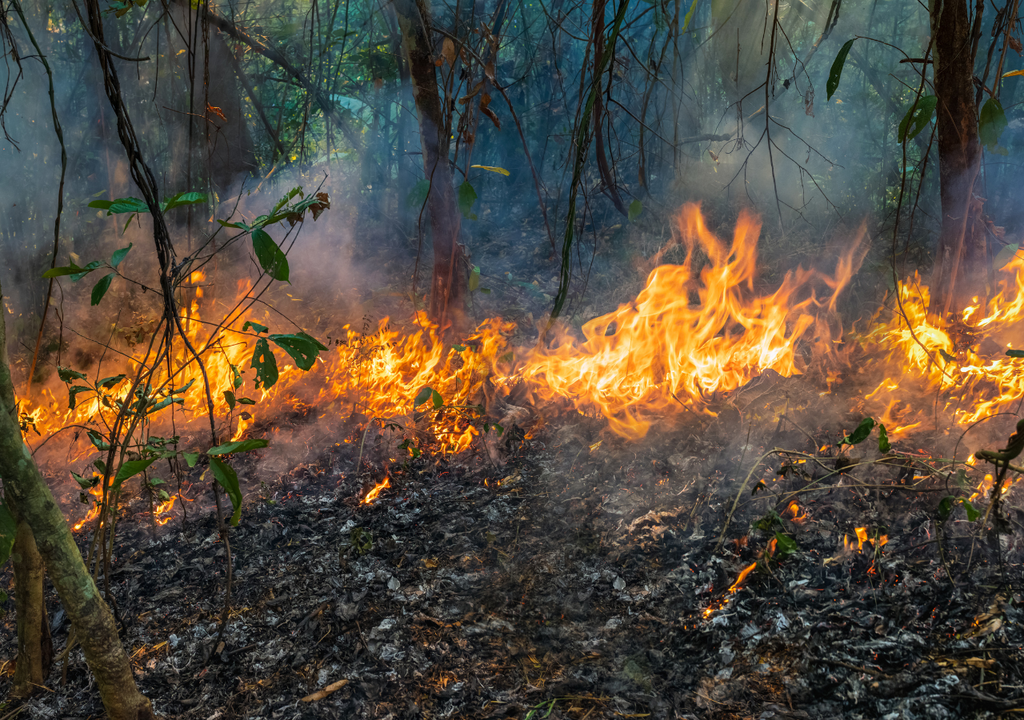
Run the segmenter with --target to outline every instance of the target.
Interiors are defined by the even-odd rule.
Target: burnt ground
[[[376,429],[367,440],[363,474],[354,472],[362,435],[339,428],[306,438],[285,469],[276,466],[273,446],[239,463],[250,482],[241,524],[231,532],[235,577],[232,609],[223,644],[214,645],[224,595],[225,555],[210,512],[194,512],[154,538],[144,513],[129,514],[121,524],[112,587],[140,686],[164,717],[185,719],[442,718],[988,718],[1016,716],[1024,707],[1021,538],[1022,488],[1016,484],[1002,502],[1005,533],[991,533],[992,517],[971,521],[957,504],[944,524],[937,521],[942,497],[956,493],[954,481],[918,462],[922,438],[883,457],[867,442],[840,453],[838,426],[806,434],[822,424],[820,408],[768,422],[760,413],[771,404],[759,396],[745,406],[734,401],[715,418],[693,417],[654,429],[642,443],[626,443],[602,433],[602,422],[568,415],[525,423],[533,438],[509,428],[502,463],[494,464],[483,451],[397,462],[388,459],[398,441]],[[57,665],[44,691],[21,708],[25,718],[97,718],[103,711],[79,649],[68,655],[66,684]],[[0,698],[7,693],[15,648],[13,600],[7,601],[0,644]],[[65,644],[70,626],[51,592],[50,614],[58,651]],[[804,452],[818,459],[773,456],[757,467],[757,457],[774,446]],[[387,473],[392,485],[370,506],[359,499]],[[728,591],[741,569],[758,564],[734,594]],[[319,699],[303,700],[327,686],[333,690]],[[869,538],[857,550],[856,527]]]

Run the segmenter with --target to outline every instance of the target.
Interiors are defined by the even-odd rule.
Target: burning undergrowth
[[[256,394],[234,384],[252,354],[196,336],[220,368],[216,413],[223,441],[266,435],[274,448],[235,463],[251,503],[232,537],[237,583],[233,617],[223,644],[213,645],[224,558],[207,513],[193,513],[183,532],[149,542],[140,527],[121,532],[114,589],[145,688],[163,710],[183,718],[230,717],[620,717],[985,717],[1017,706],[1024,674],[1021,652],[1021,490],[1008,468],[967,454],[1002,447],[1012,427],[992,421],[986,438],[941,458],[981,403],[990,415],[1019,401],[1011,382],[982,372],[1013,367],[1009,289],[968,342],[926,331],[905,287],[900,312],[857,335],[841,332],[835,304],[863,250],[851,249],[834,274],[796,270],[774,294],[753,291],[756,221],[744,218],[728,248],[689,209],[677,228],[687,261],[655,269],[637,300],[585,325],[582,340],[560,331],[529,350],[512,349],[510,324],[491,319],[460,344],[448,345],[422,317],[408,333],[385,322],[339,333],[305,374],[283,365],[275,387]],[[71,686],[41,707],[73,708],[86,684],[81,662],[73,653]],[[172,522],[204,492],[202,462],[190,470]],[[888,369],[890,401],[853,387],[871,373]],[[102,382],[95,382],[95,404],[77,421],[85,426],[104,410]],[[95,446],[84,436],[74,462],[88,464]],[[262,317],[239,315],[232,322],[236,336]],[[921,396],[943,397],[941,421]],[[201,405],[182,395],[183,410],[201,416]],[[190,428],[179,442],[201,442]]]

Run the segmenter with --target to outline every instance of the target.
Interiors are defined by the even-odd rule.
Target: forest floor
[[[242,522],[230,535],[235,570],[230,618],[222,643],[215,643],[225,590],[225,553],[210,512],[195,510],[154,535],[141,505],[128,507],[119,532],[111,589],[140,687],[163,717],[185,720],[356,718],[793,718],[906,719],[1012,717],[1024,707],[1024,644],[1021,483],[1003,501],[1012,533],[989,537],[958,508],[944,525],[935,524],[945,480],[917,476],[905,461],[874,462],[866,443],[839,453],[837,426],[805,434],[796,427],[819,427],[822,414],[803,380],[768,379],[769,387],[733,395],[730,406],[741,409],[745,424],[723,407],[718,418],[692,417],[656,428],[640,443],[610,439],[601,422],[568,413],[529,420],[531,439],[511,430],[499,465],[480,452],[391,464],[385,433],[368,439],[370,471],[355,474],[360,438],[352,427],[321,428],[301,443],[306,455],[268,476],[272,449],[250,454],[240,474],[249,480]],[[69,654],[64,682],[56,665],[45,690],[21,707],[26,718],[96,718],[103,712],[79,648]],[[0,639],[0,698],[7,693],[15,647],[13,601],[7,601]],[[847,459],[805,463],[770,459],[744,483],[761,453],[773,446]],[[49,607],[56,647],[63,649],[70,626],[51,590]],[[761,415],[782,395],[796,408],[785,422],[766,422]],[[391,484],[371,505],[360,501],[387,471]],[[729,589],[743,568],[758,565],[732,593]]]

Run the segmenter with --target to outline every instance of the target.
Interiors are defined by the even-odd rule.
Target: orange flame
[[[174,506],[177,496],[175,495],[170,497],[170,499],[159,504],[153,511],[155,523],[162,526],[174,518],[170,512]]]
[[[390,486],[389,478],[386,477],[382,482],[377,484],[369,491],[361,502],[364,504],[370,504],[377,498],[381,491]]]
[[[713,393],[734,390],[769,368],[787,377],[802,372],[796,354],[798,340],[814,340],[818,357],[830,356],[834,339],[825,319],[862,259],[859,241],[841,258],[834,277],[801,268],[787,274],[778,290],[769,296],[754,293],[759,220],[743,212],[738,221],[731,246],[727,246],[708,230],[697,205],[686,205],[677,219],[677,233],[688,253],[682,265],[663,265],[651,271],[645,288],[634,301],[583,325],[584,342],[578,342],[562,330],[557,348],[538,347],[521,370],[537,397],[547,400],[557,397],[572,399],[580,410],[601,412],[617,434],[630,439],[642,438],[656,417],[685,408],[705,411],[705,400]],[[697,273],[692,265],[700,250],[711,262]],[[826,300],[816,298],[814,287],[824,284],[830,291]]]

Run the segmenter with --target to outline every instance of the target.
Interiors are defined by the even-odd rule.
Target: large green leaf
[[[321,351],[326,351],[328,348],[314,338],[305,333],[296,334],[272,334],[267,337],[284,350],[293,358],[300,369],[307,371],[311,369]]]
[[[169,210],[179,206],[206,202],[208,196],[204,193],[196,192],[181,192],[167,199],[161,204],[164,211]]]
[[[210,464],[217,482],[230,497],[234,511],[230,519],[231,526],[237,526],[240,518],[242,501],[242,496],[238,480],[237,474],[232,467],[218,457],[210,456]]]
[[[94,306],[98,305],[109,288],[112,280],[115,276],[115,273],[109,273],[101,278],[94,286],[91,295],[91,305]]]
[[[120,467],[115,477],[115,488],[128,479],[142,472],[157,460],[157,458],[145,458],[147,459],[130,460],[123,463]]]
[[[278,380],[279,374],[275,358],[266,338],[259,338],[255,346],[251,365],[256,371],[256,385],[266,390],[274,386]]]
[[[827,100],[830,100],[838,87],[845,62],[854,42],[856,38],[847,41],[842,47],[836,57],[831,67],[828,79],[826,84]]]
[[[120,264],[131,249],[134,243],[130,243],[127,247],[119,249],[113,253],[111,260],[111,266],[115,268]]]
[[[257,229],[252,232],[253,247],[258,260],[263,270],[273,279],[283,282],[289,282],[289,267],[287,258],[275,241],[263,229]]]
[[[89,203],[89,207],[101,209],[107,209],[107,215],[129,213],[145,213],[149,211],[149,207],[143,200],[132,197],[125,197],[113,201],[97,200]]]
[[[853,445],[857,444],[866,440],[874,426],[876,422],[871,418],[864,418],[850,435],[845,437],[840,441],[840,445],[846,444]]]

